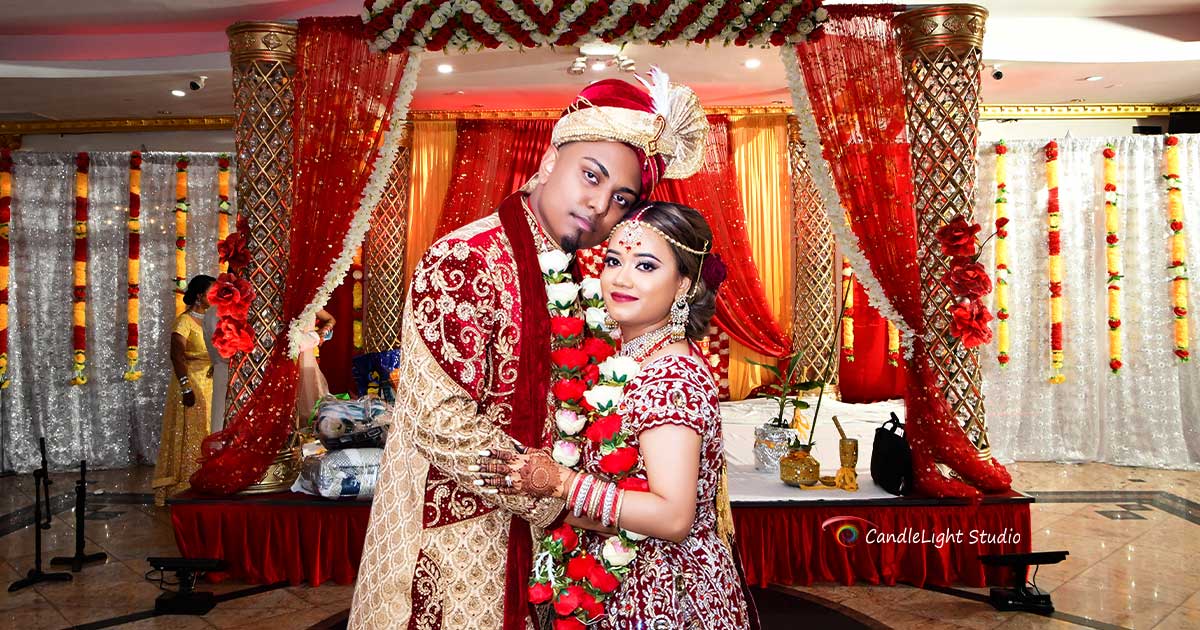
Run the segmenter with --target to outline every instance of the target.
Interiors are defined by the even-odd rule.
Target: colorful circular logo
[[[848,548],[853,547],[863,536],[868,529],[876,527],[874,523],[858,517],[846,516],[827,518],[821,525],[821,529],[831,531],[836,541],[842,546]]]

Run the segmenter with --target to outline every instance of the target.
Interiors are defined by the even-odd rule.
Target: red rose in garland
[[[603,568],[603,566],[597,565],[592,568],[587,577],[588,582],[597,590],[603,593],[610,593],[614,591],[619,587],[620,583],[616,577]]]
[[[564,552],[569,552],[574,550],[578,545],[578,537],[573,528],[569,525],[564,524],[550,533],[554,540],[562,544]]]
[[[255,296],[255,292],[251,284],[246,280],[231,273],[225,273],[219,275],[215,283],[208,293],[208,297],[210,304],[217,308],[218,315],[223,318],[230,317],[244,320],[247,312]]]
[[[213,336],[213,344],[223,358],[229,358],[238,352],[248,352],[254,349],[254,340],[248,324],[243,320],[231,318],[220,318],[217,323]]]
[[[595,557],[585,553],[585,554],[570,559],[567,564],[566,571],[566,576],[573,580],[580,581],[586,578],[589,573],[598,563]]]
[[[639,454],[638,449],[631,447],[621,447],[608,454],[601,458],[599,465],[603,472],[613,475],[619,475],[630,471],[637,465]]]
[[[554,601],[554,610],[561,616],[565,617],[571,614],[579,608],[585,591],[581,586],[576,585],[572,585],[567,587],[559,597]]]
[[[553,595],[553,589],[548,583],[538,583],[529,587],[528,594],[530,602],[534,604],[542,604],[548,602]]]
[[[957,296],[975,299],[988,294],[992,289],[992,284],[989,274],[982,264],[964,258],[954,259],[950,270],[945,277],[945,282],[952,292]]]
[[[586,389],[586,385],[582,380],[576,379],[564,379],[555,383],[552,388],[552,392],[556,398],[564,403],[569,403],[580,404],[583,400],[583,396]]]
[[[979,300],[965,300],[952,308],[951,334],[961,339],[965,347],[969,349],[988,343],[992,337],[992,332],[987,323],[991,321],[992,316]]]
[[[586,630],[586,626],[576,618],[572,616],[555,620],[554,630]]]
[[[973,256],[977,253],[976,236],[981,229],[980,225],[968,223],[964,217],[959,216],[938,230],[935,237],[941,245],[944,254],[950,256]]]
[[[593,363],[598,364],[609,358],[615,354],[615,349],[607,342],[599,338],[593,337],[587,337],[581,346],[581,350],[586,353]]]
[[[551,360],[553,365],[558,369],[566,373],[577,374],[584,366],[588,364],[589,358],[586,352],[580,349],[568,347],[555,350],[551,353]]]
[[[617,414],[611,414],[600,418],[591,423],[585,431],[584,436],[591,441],[599,443],[610,440],[620,431],[622,424],[621,416]]]
[[[583,335],[585,323],[583,319],[572,317],[552,317],[550,323],[552,336],[567,345],[573,345]]]

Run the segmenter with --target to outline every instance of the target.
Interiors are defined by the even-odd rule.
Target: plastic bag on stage
[[[384,450],[377,448],[339,450],[308,457],[302,461],[300,474],[293,486],[291,491],[315,495],[330,499],[369,499],[373,497]]]
[[[314,427],[315,433],[325,447],[331,451],[349,448],[383,448],[390,409],[388,404],[377,398],[366,397],[353,401],[327,397],[318,404],[315,414]]]
[[[875,430],[871,462],[871,476],[876,485],[894,495],[908,494],[912,488],[912,465],[911,450],[904,436],[904,425],[893,412],[890,419]]]

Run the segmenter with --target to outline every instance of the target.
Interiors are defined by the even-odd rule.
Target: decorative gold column
[[[792,326],[794,348],[801,352],[801,362],[805,379],[822,379],[831,385],[837,381],[836,355],[832,367],[830,359],[832,350],[836,344],[837,304],[834,269],[834,237],[811,175],[803,141],[800,136],[798,121],[793,117],[788,117],[788,145],[792,195],[792,214],[795,238],[793,243],[795,266],[793,295],[794,302]]]
[[[409,211],[409,195],[411,164],[411,129],[397,157],[382,200],[372,215],[364,249],[365,284],[364,305],[364,350],[369,353],[382,352],[399,348],[401,324],[406,289],[404,273]]]
[[[957,420],[979,452],[980,458],[990,459],[978,350],[966,350],[958,339],[950,334],[951,310],[956,300],[941,278],[950,268],[951,258],[943,255],[935,237],[937,230],[959,215],[973,221],[976,180],[976,154],[980,97],[981,49],[988,10],[976,5],[954,4],[919,8],[896,16],[892,23],[898,30],[906,87],[906,109],[913,164],[922,306],[927,328],[924,339],[931,356],[931,363]]]
[[[291,187],[293,134],[291,123],[293,108],[292,78],[295,68],[297,25],[277,22],[238,22],[227,29],[233,72],[233,89],[236,118],[234,129],[236,151],[238,212],[249,224],[248,248],[251,260],[244,273],[257,293],[247,318],[254,332],[255,346],[253,351],[236,355],[231,362],[226,411],[227,426],[261,380],[273,345],[283,329],[282,298],[288,266],[291,209],[293,200]]]

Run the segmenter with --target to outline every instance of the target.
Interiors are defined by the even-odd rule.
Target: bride
[[[724,266],[712,252],[712,231],[695,209],[658,201],[629,213],[610,236],[600,283],[609,317],[618,324],[623,344],[620,353],[640,363],[638,374],[626,385],[619,409],[623,427],[633,436],[624,443],[638,450],[646,482],[618,487],[605,472],[597,444],[589,440],[583,447],[578,472],[558,464],[544,450],[515,453],[495,450],[480,460],[478,485],[489,485],[489,491],[539,496],[554,495],[567,501],[567,524],[586,530],[580,541],[594,559],[604,556],[604,544],[618,528],[649,538],[640,542],[622,583],[608,597],[598,628],[746,629],[753,615],[731,551],[717,532],[717,496],[724,460],[716,381],[695,342],[704,336],[715,310],[717,288],[724,277]],[[588,492],[605,500],[586,501]],[[550,603],[558,608],[565,594]],[[557,483],[539,483],[537,479],[554,479]]]

